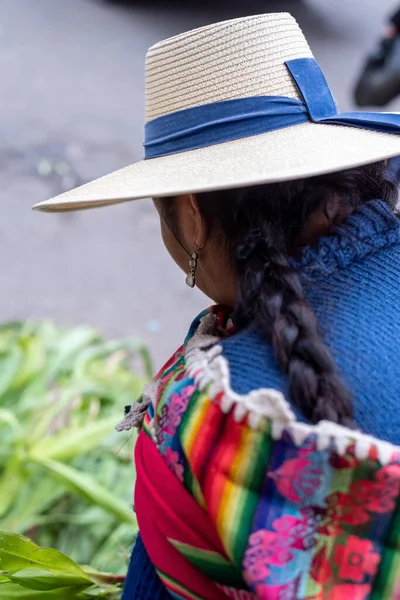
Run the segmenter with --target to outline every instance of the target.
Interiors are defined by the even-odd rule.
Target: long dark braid
[[[244,325],[251,323],[260,328],[272,342],[279,367],[288,375],[290,393],[293,400],[301,408],[304,415],[314,422],[325,419],[351,426],[353,416],[351,399],[347,390],[337,373],[334,361],[321,336],[315,314],[305,301],[302,286],[299,277],[289,264],[284,235],[277,227],[266,225],[258,230],[252,230],[251,236],[236,245],[235,260],[239,277],[237,310],[239,321]]]
[[[227,249],[237,275],[237,322],[240,327],[254,326],[264,333],[272,344],[279,367],[288,375],[290,395],[306,417],[314,423],[324,419],[349,426],[353,425],[353,408],[349,392],[338,374],[334,360],[320,332],[316,316],[305,300],[300,278],[290,263],[290,255],[296,251],[296,241],[304,231],[309,217],[315,213],[324,211],[333,224],[341,222],[353,211],[369,200],[381,199],[394,208],[397,198],[397,188],[387,177],[384,162],[332,174],[296,181],[232,190],[198,194],[197,199],[201,212],[211,227],[222,231]]]

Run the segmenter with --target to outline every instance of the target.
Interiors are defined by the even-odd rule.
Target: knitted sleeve
[[[140,536],[138,534],[133,550],[121,600],[170,600],[171,597],[160,580],[149,558]]]

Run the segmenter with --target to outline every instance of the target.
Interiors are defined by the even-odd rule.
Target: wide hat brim
[[[72,211],[110,205],[145,198],[156,198],[256,185],[304,178],[351,168],[400,155],[400,136],[341,125],[306,123],[263,134],[171,155],[141,161],[34,206],[38,210],[53,212]]]

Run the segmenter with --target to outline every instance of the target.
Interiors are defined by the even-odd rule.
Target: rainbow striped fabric
[[[142,538],[152,561],[172,597],[179,599],[217,600],[225,598],[279,600],[379,600],[400,599],[400,448],[330,423],[309,426],[297,422],[284,398],[273,390],[258,390],[246,396],[235,394],[229,385],[229,366],[220,351],[219,338],[232,332],[228,325],[229,314],[218,306],[201,314],[194,322],[184,346],[177,352],[157,376],[154,397],[147,413],[136,451],[138,478],[135,503]]]

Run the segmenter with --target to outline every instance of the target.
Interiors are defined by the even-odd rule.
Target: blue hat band
[[[400,133],[400,114],[389,113],[355,112],[340,113],[324,76],[317,62],[312,58],[302,58],[289,61],[285,63],[300,93],[302,100],[282,96],[259,96],[216,102],[181,110],[149,121],[145,127],[145,158],[149,159],[192,150],[239,139],[254,136],[305,123],[316,123],[340,125],[393,134]]]

